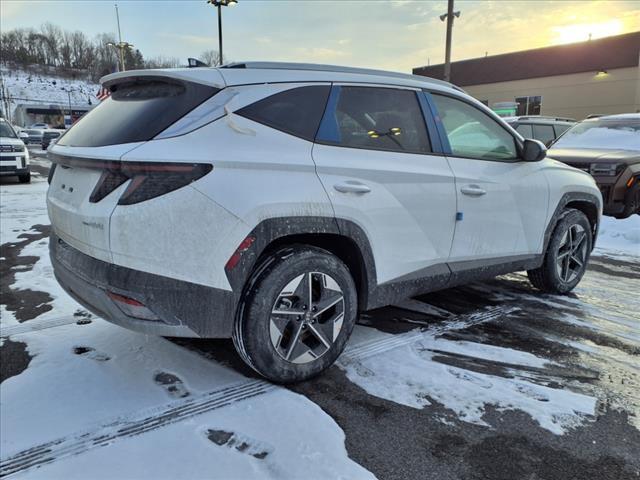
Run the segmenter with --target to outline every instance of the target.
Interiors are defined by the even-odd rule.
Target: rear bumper
[[[177,280],[131,269],[99,260],[84,254],[68,245],[52,233],[50,240],[50,256],[56,278],[68,294],[90,311],[110,322],[135,331],[164,336],[216,338],[229,338],[232,334],[234,318],[234,304],[233,292]],[[108,295],[107,291],[138,300],[162,320],[144,320],[126,315]]]
[[[0,168],[0,176],[12,176],[25,175],[30,172],[29,166],[22,168],[18,168],[14,166],[8,166],[2,165]]]

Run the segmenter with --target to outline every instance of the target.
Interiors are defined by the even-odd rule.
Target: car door
[[[542,170],[541,162],[526,162],[520,160],[518,143],[512,133],[486,112],[472,102],[446,95],[433,93],[430,97],[437,111],[436,122],[441,132],[450,164],[455,176],[459,220],[456,224],[450,256],[451,263],[483,259],[487,260],[487,264],[515,259],[540,253],[548,206],[548,184]]]
[[[408,275],[417,276],[448,275],[446,264],[453,236],[456,207],[456,198],[453,174],[444,155],[432,153],[433,140],[426,129],[424,113],[426,104],[419,91],[409,88],[344,84],[333,86],[312,153],[319,177],[330,198],[337,218],[351,221],[364,230],[370,243],[376,266],[378,284],[395,280]]]

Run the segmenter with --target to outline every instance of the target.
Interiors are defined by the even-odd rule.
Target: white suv
[[[162,335],[213,338],[232,337],[240,355],[253,369],[273,381],[288,382],[309,378],[331,365],[343,349],[360,311],[387,305],[409,296],[526,269],[533,284],[545,292],[566,293],[574,288],[583,275],[595,239],[602,208],[601,195],[589,174],[547,158],[541,142],[525,140],[491,111],[453,85],[422,77],[387,72],[303,64],[243,63],[214,68],[131,71],[109,75],[101,81],[112,94],[67,132],[49,150],[54,165],[47,197],[53,231],[50,246],[55,273],[62,286],[83,305],[105,319],[134,330]]]
[[[5,120],[0,117],[0,177],[5,176],[17,176],[20,183],[30,183],[30,178],[29,153],[22,139],[23,135],[17,133],[11,125]]]

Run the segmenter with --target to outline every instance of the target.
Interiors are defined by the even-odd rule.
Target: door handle
[[[487,194],[486,190],[485,190],[474,184],[470,184],[472,185],[466,185],[460,188],[461,193],[465,194],[465,195],[478,197]]]
[[[372,189],[370,187],[362,183],[354,181],[346,181],[344,182],[338,183],[334,185],[334,189],[339,192],[344,193],[353,193],[360,194],[369,193]]]

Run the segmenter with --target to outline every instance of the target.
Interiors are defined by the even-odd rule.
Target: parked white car
[[[29,153],[21,137],[6,120],[0,118],[0,176],[17,176],[21,183],[30,183]]]
[[[240,355],[255,371],[276,382],[291,382],[309,378],[331,365],[342,351],[356,321],[357,312],[391,304],[405,297],[525,269],[534,286],[546,292],[568,293],[582,278],[595,240],[602,209],[601,195],[589,174],[546,157],[544,144],[523,138],[485,106],[451,84],[410,75],[339,67],[299,64],[243,63],[217,68],[129,71],[106,76],[101,83],[112,93],[48,149],[54,165],[47,198],[52,227],[51,257],[59,283],[84,306],[109,321],[135,330],[162,335],[212,338],[232,337]]]

